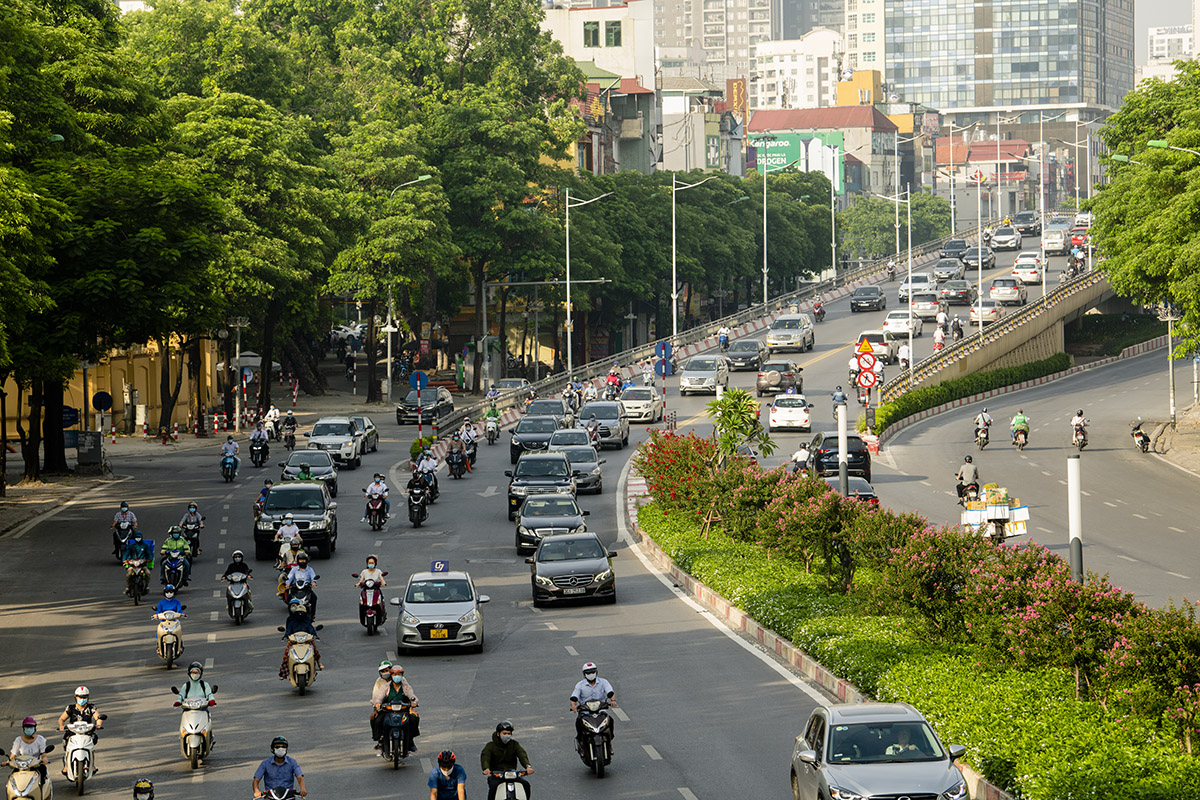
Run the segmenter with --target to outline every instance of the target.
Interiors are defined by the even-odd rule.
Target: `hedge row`
[[[1050,358],[1018,366],[980,372],[928,386],[924,386],[905,393],[897,400],[880,405],[876,411],[873,433],[879,435],[889,426],[897,421],[942,404],[977,394],[1041,377],[1068,369],[1071,365],[1071,357],[1065,353],[1058,353]],[[865,418],[860,418],[859,429],[865,431],[866,427]]]
[[[758,543],[733,538],[718,528],[703,532],[699,515],[653,503],[639,510],[639,528],[658,543],[681,567],[838,674],[883,701],[909,702],[921,709],[944,740],[968,746],[967,761],[997,785],[1026,800],[1200,800],[1200,762],[1184,753],[1159,719],[1129,715],[1127,707],[1076,700],[1076,680],[1071,670],[1055,667],[1017,669],[999,662],[986,647],[971,641],[948,641],[929,634],[928,622],[890,606],[885,585],[892,576],[860,569],[858,592],[829,594],[821,578],[791,559],[768,556]],[[1023,557],[1022,566],[1047,567],[1035,548],[992,548],[1033,553]]]

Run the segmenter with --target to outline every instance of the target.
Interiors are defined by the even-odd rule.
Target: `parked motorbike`
[[[113,553],[118,563],[122,562],[124,553],[128,540],[133,533],[134,527],[131,522],[119,522],[113,532]]]
[[[209,708],[215,704],[215,700],[207,700],[203,698],[189,698],[183,701],[175,701],[174,706],[182,709],[179,734],[182,756],[189,761],[192,769],[197,769],[201,760],[207,758],[215,743]],[[171,694],[178,696],[179,692],[178,687],[171,687]],[[214,694],[219,690],[214,684],[211,689]]]
[[[53,793],[49,774],[42,785],[39,769],[40,759],[39,755],[25,755],[11,754],[9,758],[12,774],[6,784],[6,797],[10,800],[18,798],[33,800],[51,800]],[[55,745],[48,745],[44,751],[48,753],[55,749]],[[5,751],[0,747],[0,755],[6,755]]]
[[[360,593],[359,616],[361,625],[365,627],[369,636],[374,635],[378,629],[386,620],[386,606],[381,587],[378,582],[372,579],[359,582]],[[359,579],[359,573],[353,573],[352,577]],[[381,575],[385,576],[389,573],[384,571]]]
[[[182,525],[183,534],[191,546],[192,556],[192,561],[195,562],[201,551],[200,531],[203,526],[202,522],[198,523],[194,522],[189,522]],[[207,519],[202,516],[201,520]]]
[[[233,455],[227,454],[222,457],[220,464],[221,474],[225,482],[233,482],[236,472],[236,461]]]
[[[250,455],[253,465],[257,468],[261,468],[267,460],[269,452],[269,447],[265,441],[253,441],[250,447]]]
[[[252,597],[248,584],[249,576],[239,572],[235,572],[221,579],[227,581],[226,597],[227,613],[236,625],[240,625],[253,609]]]
[[[411,706],[407,705],[398,706],[385,704],[380,707],[380,713],[385,715],[382,726],[383,732],[380,740],[381,746],[381,754],[384,759],[391,761],[394,769],[398,769],[401,763],[410,754],[408,748],[408,728],[410,721]]]
[[[420,526],[427,518],[428,514],[427,505],[428,489],[423,486],[415,488],[409,490],[407,495],[408,513],[410,521],[414,528]]]
[[[172,668],[173,664],[182,654],[184,650],[184,644],[181,626],[181,619],[187,617],[182,612],[165,611],[151,616],[159,621],[157,632],[157,653],[160,659],[166,662],[168,669]],[[186,609],[186,605],[182,608]]]
[[[164,573],[165,579],[163,583],[175,586],[177,591],[183,586],[185,570],[185,559],[180,550],[169,550],[164,563]]]
[[[498,438],[499,430],[498,420],[494,418],[488,418],[485,425],[485,430],[487,441],[489,446],[494,445]]]
[[[448,453],[446,459],[449,473],[453,479],[460,479],[466,474],[466,460],[461,451],[456,450]]]
[[[66,728],[69,733],[67,737],[64,754],[64,765],[67,779],[76,785],[78,795],[83,795],[86,780],[95,772],[95,721],[88,719],[80,719],[67,723]],[[100,720],[106,720],[108,715],[99,715]]]
[[[821,322],[824,320],[826,313],[822,302],[818,300],[813,304],[813,314],[816,322]]]
[[[1148,453],[1151,442],[1149,435],[1142,430],[1143,421],[1139,418],[1136,423],[1132,425],[1131,436],[1134,439],[1135,445],[1142,453]]]
[[[592,769],[597,778],[603,778],[607,766],[612,760],[612,726],[608,713],[609,703],[605,700],[591,700],[579,706],[578,714],[582,722],[584,733],[583,741],[576,740],[577,751],[585,765]]]
[[[975,440],[978,447],[981,451],[989,444],[989,426],[985,425],[977,430]]]
[[[127,577],[127,591],[133,600],[134,604],[138,605],[148,592],[150,578],[146,559],[132,559],[123,563],[125,566],[134,570],[133,574]]]
[[[291,644],[288,651],[286,672],[292,686],[296,688],[301,696],[305,695],[308,687],[315,681],[317,674],[313,641],[316,637],[311,634],[300,631],[284,637]],[[324,627],[318,624],[315,628],[319,632]],[[281,626],[277,629],[283,633],[286,629]]]

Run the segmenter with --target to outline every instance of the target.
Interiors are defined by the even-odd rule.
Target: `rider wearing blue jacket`
[[[155,613],[158,614],[168,611],[182,613],[183,609],[181,602],[175,596],[175,589],[174,585],[169,584],[165,586],[163,591],[164,599],[159,601],[155,608]]]

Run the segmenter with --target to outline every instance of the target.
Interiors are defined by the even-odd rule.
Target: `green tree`
[[[866,195],[859,197],[846,209],[838,213],[837,219],[839,238],[852,251],[869,255],[882,254],[896,254],[896,204],[884,198]],[[912,194],[912,246],[948,235],[950,224],[949,203],[945,199],[923,192]],[[902,202],[899,209],[899,254],[904,254],[909,246],[908,233],[908,207]]]
[[[714,427],[714,435],[717,445],[717,451],[722,460],[735,456],[740,448],[747,445],[754,447],[764,456],[770,456],[777,448],[759,419],[759,403],[746,391],[736,387],[725,390],[722,397],[716,398],[707,404],[707,410]]]

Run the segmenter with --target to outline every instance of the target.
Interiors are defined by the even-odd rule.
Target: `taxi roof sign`
[[[865,336],[859,343],[856,350],[856,353],[862,354],[874,352],[872,344]]]
[[[449,572],[449,565],[448,561],[442,560],[433,560],[430,565],[430,573],[445,573]]]

